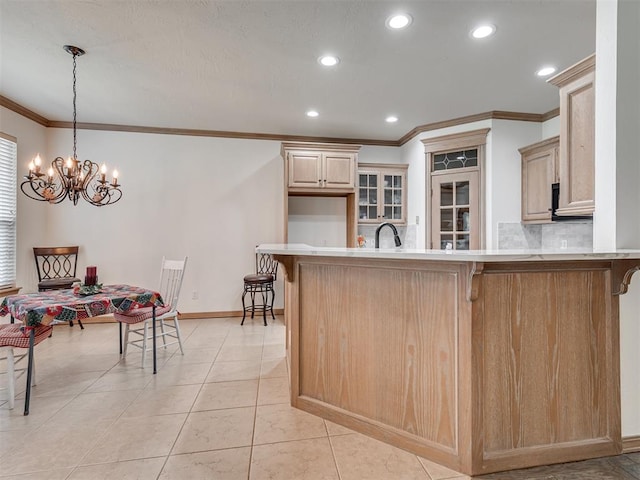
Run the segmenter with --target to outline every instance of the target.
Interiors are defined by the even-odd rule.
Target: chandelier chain
[[[74,53],[73,56],[73,159],[75,160],[77,159],[76,148],[77,143],[76,122],[77,117],[76,106],[76,68],[77,64],[76,63],[77,53]]]

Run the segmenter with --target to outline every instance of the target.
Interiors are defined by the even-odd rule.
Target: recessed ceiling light
[[[306,115],[309,117],[318,117],[319,115],[320,114],[316,111],[314,110],[310,110],[306,112]]]
[[[496,29],[495,25],[488,24],[482,25],[475,28],[471,31],[471,37],[478,39],[485,38],[495,33]]]
[[[556,71],[556,68],[551,66],[546,66],[548,67],[544,67],[537,71],[536,74],[541,77],[550,75]]]
[[[393,115],[389,115],[391,116],[386,117],[385,121],[388,123],[394,123],[398,121],[398,117]]]
[[[397,14],[391,16],[387,18],[386,23],[386,27],[393,29],[400,29],[404,28],[408,26],[412,23],[412,18],[410,15],[403,13]]]
[[[337,65],[340,61],[338,57],[330,55],[324,55],[320,57],[319,56],[318,62],[324,66],[333,66]]]

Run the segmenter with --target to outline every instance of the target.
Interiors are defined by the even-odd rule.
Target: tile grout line
[[[221,347],[216,353],[207,373],[204,377],[203,381],[200,385],[198,392],[194,398],[190,408],[186,415],[184,420],[174,440],[162,466],[156,477],[156,480],[160,478],[166,466],[180,436],[189,417],[193,411],[193,408],[203,388],[217,358],[220,353]],[[200,326],[199,324],[191,333],[187,338],[190,338],[198,329]],[[225,336],[225,340],[222,342],[223,346],[228,336],[228,330]]]
[[[264,334],[263,332],[262,345],[261,357],[260,366],[260,370],[258,373],[258,386],[256,390],[255,402],[254,409],[254,415],[252,431],[247,474],[247,480],[250,480],[251,474],[251,469],[253,457],[254,444],[255,440],[255,433],[257,420],[258,400],[259,400],[263,360],[264,350]]]

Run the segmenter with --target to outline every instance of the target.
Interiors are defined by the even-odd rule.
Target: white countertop
[[[640,259],[640,250],[622,249],[611,251],[598,251],[591,249],[570,249],[548,250],[531,249],[521,250],[480,250],[458,251],[407,249],[400,248],[394,249],[351,248],[317,247],[301,244],[261,244],[255,249],[259,253],[267,253],[281,255],[290,255],[334,257],[401,259],[447,261],[507,262],[514,261],[547,261],[570,260],[601,260],[624,259]]]

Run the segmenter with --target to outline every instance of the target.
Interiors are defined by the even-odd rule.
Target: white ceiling
[[[66,44],[78,45],[88,53],[78,59],[78,122],[360,139],[397,140],[416,126],[494,110],[543,113],[558,107],[558,89],[535,76],[535,70],[547,63],[563,69],[595,52],[595,0],[432,0],[408,1],[344,0],[55,0],[0,0],[0,94],[54,122],[72,120],[72,57],[61,48]],[[413,25],[401,32],[385,28],[385,18],[400,10],[413,15]],[[471,39],[468,32],[481,21],[497,25],[496,35],[480,41]],[[318,65],[317,58],[328,51],[342,58],[340,65],[329,69]],[[383,121],[388,114],[396,114],[400,120],[391,126]],[[304,113],[314,107],[321,115],[309,120]]]

